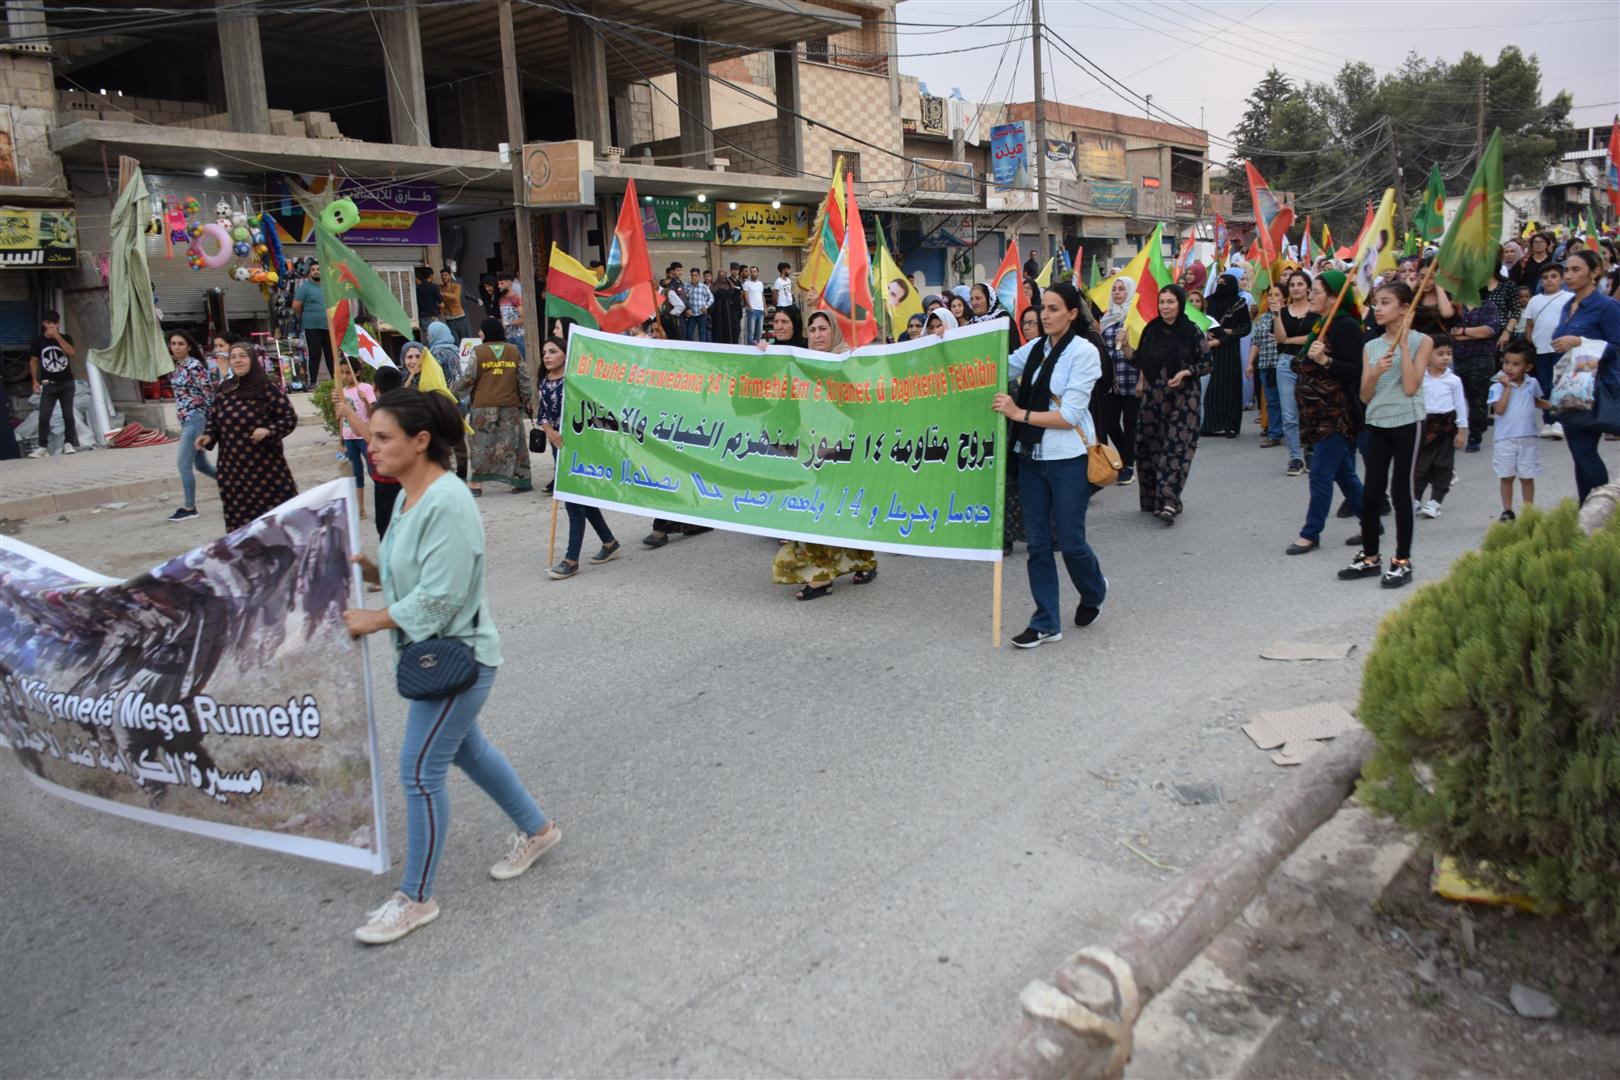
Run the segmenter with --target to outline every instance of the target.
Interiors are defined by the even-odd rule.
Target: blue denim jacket
[[[1049,428],[1044,430],[1041,442],[1030,456],[1035,460],[1058,460],[1078,457],[1086,455],[1086,443],[1074,429],[1075,424],[1082,427],[1088,441],[1095,441],[1096,437],[1089,409],[1089,399],[1094,386],[1101,375],[1101,360],[1095,345],[1077,335],[1056,359],[1050,384],[1051,395],[1059,400],[1058,410],[1070,426],[1063,429]],[[1023,372],[1035,344],[1033,340],[1009,356],[1009,377],[1016,380]],[[1032,411],[1049,411],[1050,402],[1031,404]]]

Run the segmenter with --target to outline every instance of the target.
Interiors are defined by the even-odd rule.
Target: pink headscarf
[[[1204,292],[1207,279],[1207,268],[1201,263],[1193,262],[1185,268],[1185,275],[1190,276],[1192,280],[1191,284],[1186,287],[1189,292],[1196,291],[1200,293]]]

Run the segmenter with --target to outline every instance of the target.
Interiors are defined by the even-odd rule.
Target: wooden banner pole
[[[558,501],[554,496],[551,501],[547,565],[547,570],[555,565],[555,547],[557,531],[558,508]]]
[[[993,598],[992,631],[994,648],[1001,648],[1002,628],[1003,592],[1003,571],[1005,560],[999,559],[994,562],[993,583]]]

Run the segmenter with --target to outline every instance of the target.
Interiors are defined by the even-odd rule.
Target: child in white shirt
[[[1426,518],[1434,519],[1441,516],[1441,505],[1449,491],[1454,471],[1456,450],[1465,446],[1468,429],[1468,410],[1465,392],[1460,378],[1451,370],[1452,343],[1448,334],[1431,335],[1433,347],[1423,382],[1423,392],[1426,408],[1421,445],[1418,451],[1414,473],[1413,497],[1417,504],[1417,513]],[[1426,502],[1422,497],[1425,486],[1431,490],[1431,496]]]
[[[1499,520],[1506,522],[1514,520],[1513,501],[1513,480],[1519,478],[1524,505],[1533,505],[1534,480],[1540,473],[1537,410],[1549,408],[1549,402],[1540,396],[1540,385],[1526,377],[1535,368],[1536,350],[1532,342],[1521,337],[1510,341],[1504,350],[1501,372],[1493,379],[1486,402],[1496,418],[1493,427],[1493,467],[1499,480],[1503,511]]]

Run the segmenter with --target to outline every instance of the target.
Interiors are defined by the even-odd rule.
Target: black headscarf
[[[222,383],[218,393],[223,396],[249,400],[262,399],[267,395],[270,384],[262,363],[254,350],[248,349],[250,364],[247,373],[241,376],[234,375]]]
[[[1065,283],[1059,283],[1048,289],[1060,297],[1065,305],[1075,316],[1070,328],[1054,346],[1045,334],[1036,339],[1029,355],[1015,395],[1015,402],[1021,409],[1033,411],[1037,405],[1045,412],[1051,397],[1051,382],[1057,360],[1078,336],[1091,337],[1089,324],[1082,309],[1077,290]],[[1046,429],[1013,420],[1009,427],[1009,435],[1015,448],[1029,455],[1041,442]]]
[[[1156,317],[1146,325],[1134,353],[1134,363],[1149,380],[1156,379],[1162,370],[1173,376],[1176,372],[1196,366],[1203,347],[1204,333],[1185,316],[1186,291],[1180,286],[1174,284],[1163,287],[1161,295],[1167,290],[1178,299],[1178,315],[1173,323],[1166,323],[1162,316]]]
[[[1215,288],[1206,300],[1206,313],[1210,319],[1219,322],[1236,304],[1241,303],[1238,282],[1232,274],[1226,273],[1221,276]]]

